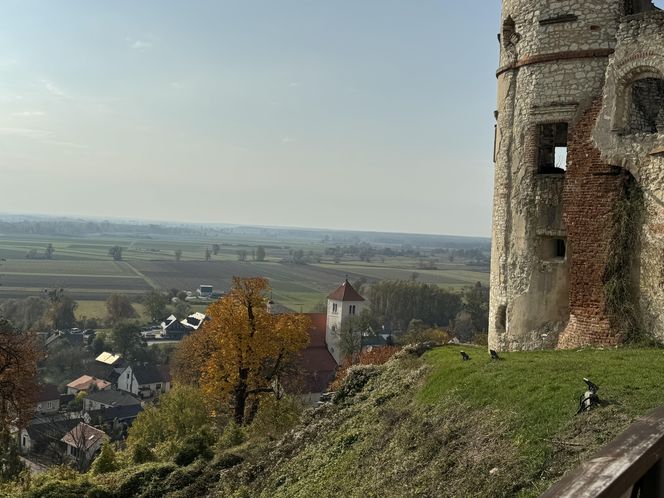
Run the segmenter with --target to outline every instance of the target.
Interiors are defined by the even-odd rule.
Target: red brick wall
[[[615,174],[615,169],[604,163],[592,141],[591,134],[601,107],[601,98],[597,98],[570,131],[568,142],[568,164],[563,195],[564,217],[567,229],[567,241],[569,263],[570,321],[559,339],[558,348],[572,348],[584,346],[611,346],[621,343],[623,339],[619,331],[613,330],[606,313],[603,278],[613,233],[612,229],[614,222],[613,207],[622,193],[623,177]]]

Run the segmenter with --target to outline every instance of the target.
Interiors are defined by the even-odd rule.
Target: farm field
[[[64,288],[79,302],[78,316],[105,316],[104,302],[111,293],[127,294],[134,301],[151,289],[195,290],[200,284],[212,284],[216,290],[225,291],[231,284],[233,276],[262,276],[268,278],[273,290],[273,299],[280,304],[297,311],[313,311],[323,302],[328,294],[347,277],[352,281],[362,280],[368,284],[387,279],[413,279],[455,290],[480,282],[488,285],[488,268],[460,262],[454,263],[438,261],[433,269],[419,269],[420,259],[400,256],[390,257],[379,256],[365,262],[356,257],[345,256],[336,264],[324,251],[332,244],[318,238],[296,237],[289,238],[237,235],[220,239],[160,236],[83,236],[77,237],[26,235],[12,237],[0,235],[0,299],[22,298],[43,293],[45,289]],[[294,250],[300,250],[309,255],[318,254],[317,261],[302,265],[288,261]],[[113,261],[108,252],[113,245],[123,246],[123,261]],[[251,255],[258,245],[264,246],[268,257],[262,262],[254,261]],[[48,243],[54,246],[53,260],[40,259]],[[218,252],[205,262],[205,251],[214,243],[218,245]],[[238,261],[238,251],[247,251],[247,261]],[[37,251],[37,259],[25,259],[30,251]],[[175,259],[175,250],[182,251],[181,261]]]

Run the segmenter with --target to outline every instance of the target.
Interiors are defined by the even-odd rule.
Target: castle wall
[[[498,97],[489,344],[494,349],[525,349],[619,344],[638,329],[664,340],[664,196],[664,12],[652,11],[626,17],[626,2],[615,0],[504,0],[503,7],[500,66],[498,72]],[[566,171],[550,163],[550,144],[560,145],[560,122],[567,125],[567,154]],[[552,252],[552,242],[565,241],[564,258]]]
[[[547,174],[538,169],[539,125],[549,123],[568,123],[570,140],[575,126],[589,102],[602,95],[606,67],[614,46],[622,4],[618,1],[548,1],[505,0],[503,4],[500,67],[498,71],[498,110],[497,123],[489,346],[501,350],[530,349],[555,346],[570,317],[570,254],[573,250],[568,237],[564,190],[567,174]],[[568,247],[565,257],[550,257],[550,246],[557,240],[564,240]],[[514,21],[514,33],[510,33],[509,19]]]

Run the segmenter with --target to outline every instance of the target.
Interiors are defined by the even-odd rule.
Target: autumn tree
[[[127,296],[122,294],[111,294],[106,302],[106,307],[109,321],[113,324],[120,322],[120,321],[129,319],[136,318],[138,315]]]
[[[40,353],[35,335],[18,331],[6,320],[0,318],[0,479],[5,480],[11,478],[16,472],[20,471],[21,466],[17,464],[16,441],[10,435],[13,427],[24,428],[32,417],[34,406],[34,395],[38,391],[37,378],[37,363],[40,357]]]
[[[250,421],[258,408],[261,397],[275,392],[279,376],[292,361],[295,355],[308,344],[309,318],[301,314],[270,314],[267,308],[269,288],[265,278],[242,278],[234,277],[232,289],[220,300],[210,305],[206,313],[210,318],[200,329],[182,341],[174,359],[176,380],[183,382],[193,382],[199,386],[210,405],[229,410],[238,426]],[[190,372],[201,373],[197,380]]]

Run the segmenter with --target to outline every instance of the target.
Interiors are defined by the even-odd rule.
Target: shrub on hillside
[[[330,386],[330,390],[336,391],[340,388],[348,373],[348,370],[354,365],[382,365],[391,359],[395,354],[401,350],[401,347],[397,346],[384,346],[386,347],[373,348],[360,354],[357,362],[353,363],[349,361],[345,361],[337,372],[335,378]]]
[[[97,475],[112,472],[118,469],[118,465],[116,459],[115,452],[110,442],[106,441],[103,445],[100,455],[94,460],[91,470],[92,475]]]
[[[298,399],[293,396],[285,396],[280,399],[272,397],[267,398],[262,401],[258,412],[249,428],[249,433],[252,438],[263,438],[275,440],[294,427],[298,424],[303,408],[302,404]]]
[[[186,466],[192,463],[197,459],[201,459],[206,461],[211,460],[214,455],[211,446],[213,442],[212,436],[208,432],[204,431],[198,434],[193,434],[185,438],[179,450],[174,457],[174,462],[180,466]]]

